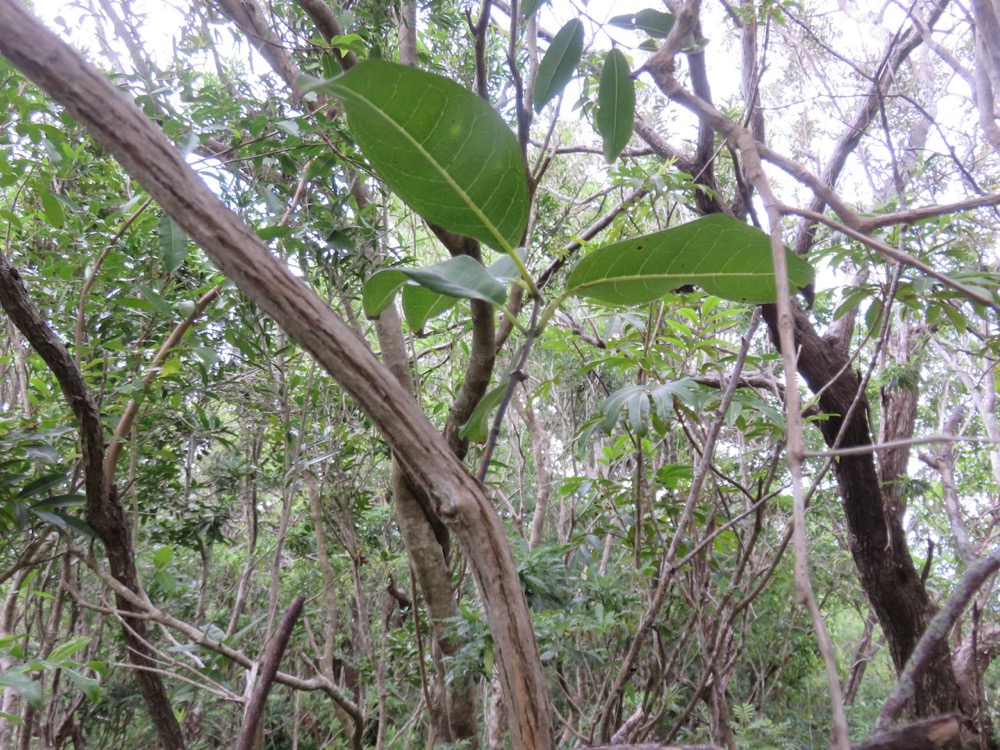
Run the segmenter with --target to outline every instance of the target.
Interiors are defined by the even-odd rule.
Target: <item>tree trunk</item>
[[[847,523],[849,547],[859,574],[860,582],[882,626],[897,673],[902,670],[936,609],[930,599],[910,556],[900,516],[888,511],[876,468],[874,451],[858,455],[842,455],[833,464]],[[820,410],[833,416],[819,424],[827,446],[844,448],[872,445],[865,394],[859,392],[860,377],[849,366],[845,350],[817,333],[800,307],[793,305],[799,371],[814,393],[819,393]],[[960,710],[958,687],[947,648],[941,648],[917,688],[913,715],[920,717]],[[763,312],[773,340],[777,341],[777,315],[773,305],[764,305]]]

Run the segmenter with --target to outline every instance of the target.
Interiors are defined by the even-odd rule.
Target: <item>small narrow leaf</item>
[[[165,272],[169,274],[177,270],[184,262],[187,251],[187,236],[179,225],[167,214],[163,214],[159,223],[159,235],[161,255]]]
[[[607,54],[599,85],[598,98],[598,107],[595,117],[595,125],[603,140],[603,149],[606,160],[610,163],[614,162],[628,143],[632,135],[635,106],[635,92],[629,64],[623,52],[616,47]]]
[[[650,418],[655,416],[654,424],[663,425],[670,421],[675,402],[679,401],[690,406],[693,401],[691,389],[693,382],[689,377],[678,380],[653,386],[643,385],[624,386],[609,395],[601,406],[602,426],[605,432],[610,432],[620,420],[624,411],[627,417],[628,426],[632,431],[641,436],[648,434]]]
[[[17,496],[21,498],[41,495],[65,482],[67,478],[66,474],[61,472],[44,476],[32,481],[19,492]]]
[[[424,218],[450,231],[478,239],[495,249],[510,253],[519,244],[528,220],[528,194],[526,173],[517,139],[493,108],[481,98],[448,79],[413,68],[371,58],[351,68],[346,75],[325,81],[303,78],[304,89],[319,89],[342,100],[353,136],[385,184]]]
[[[533,104],[535,112],[540,112],[549,101],[560,93],[572,77],[581,58],[584,44],[584,26],[581,19],[575,18],[565,24],[555,36],[539,65],[533,91]]]
[[[715,214],[660,232],[604,246],[586,256],[577,266],[566,281],[569,293],[616,305],[637,305],[657,299],[684,285],[696,284],[710,294],[730,300],[753,303],[773,302],[777,295],[771,255],[770,238],[763,232],[725,215]],[[798,256],[786,251],[790,283],[797,288],[805,286],[813,279],[812,267]]]
[[[88,645],[91,639],[89,636],[77,636],[53,648],[48,657],[49,661],[56,662],[68,659]]]

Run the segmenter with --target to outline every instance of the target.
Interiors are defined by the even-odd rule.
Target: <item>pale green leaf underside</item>
[[[485,269],[472,258],[461,256],[425,269],[391,269],[374,274],[364,286],[363,303],[367,316],[375,317],[390,304],[397,290],[402,286],[402,306],[404,317],[411,330],[420,331],[427,321],[443,313],[456,304],[458,298],[477,298],[502,306],[506,298],[505,284],[520,278],[520,273],[511,256],[504,255]],[[440,283],[435,280],[440,276],[447,280]],[[517,250],[523,256],[524,250]]]
[[[479,299],[501,307],[506,302],[506,285],[474,259],[468,256],[458,256],[425,268],[395,268],[376,272],[366,283],[363,290],[363,306],[368,317],[374,317],[380,313],[390,304],[397,290],[406,283],[413,282],[435,294],[453,298]],[[413,307],[408,317],[419,321],[418,330],[430,316],[441,313],[450,306],[428,295],[418,296],[409,300]]]
[[[374,58],[359,64],[343,76],[323,82],[313,81],[308,85],[334,95],[344,103],[352,133],[365,155],[388,187],[425,219],[452,232],[475,238],[498,250],[510,253],[521,240],[528,218],[527,178],[516,137],[493,109],[479,97],[446,78]]]
[[[681,286],[693,284],[716,296],[740,302],[759,303],[773,302],[777,298],[769,237],[762,232],[730,217],[718,214],[704,217],[674,228],[605,246],[587,255],[567,278],[567,292],[615,305],[636,305],[655,300]],[[793,287],[806,286],[812,279],[812,269],[805,261],[791,253],[786,253],[790,282]]]
[[[635,106],[634,82],[631,78],[631,72],[626,56],[616,47],[607,54],[600,80],[598,96],[598,107],[595,117],[595,125],[598,132],[602,135],[604,156],[609,163],[614,162],[628,143],[632,135]]]

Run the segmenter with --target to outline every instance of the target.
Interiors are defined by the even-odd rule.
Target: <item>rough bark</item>
[[[895,668],[901,672],[936,610],[910,557],[900,516],[886,512],[873,453],[840,456],[833,464],[847,523],[849,547],[859,574],[861,584],[876,614],[886,638]],[[841,350],[818,334],[801,308],[794,306],[794,319],[799,371],[813,392],[819,393],[820,409],[833,416],[819,423],[826,445],[844,448],[872,445],[867,403],[863,393],[858,394],[859,376],[850,367]],[[941,644],[916,688],[913,711],[916,716],[928,716],[958,710],[958,688],[946,644]],[[777,323],[774,307],[766,304],[763,315],[775,339]],[[858,404],[850,410],[857,397]]]
[[[361,406],[387,440],[419,492],[424,492],[466,553],[480,591],[497,654],[511,726],[511,741],[514,748],[548,748],[554,746],[548,695],[527,606],[502,526],[482,485],[475,481],[403,388],[342,319],[308,287],[270,254],[257,236],[210,191],[151,122],[100,73],[43,26],[15,0],[0,0],[0,51],[86,126],[95,140],[111,152],[185,230],[227,276],[330,372]]]

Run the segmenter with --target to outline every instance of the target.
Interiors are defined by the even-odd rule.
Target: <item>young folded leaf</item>
[[[579,18],[574,18],[565,24],[555,36],[538,67],[533,93],[533,104],[535,112],[540,112],[548,102],[560,93],[572,77],[582,56],[584,41],[584,24]]]
[[[358,64],[342,76],[329,80],[305,79],[299,85],[304,90],[318,89],[343,101],[351,131],[365,155],[387,186],[425,219],[450,231],[477,239],[497,250],[511,254],[520,241],[528,220],[528,194],[526,174],[517,138],[494,110],[477,95],[446,78],[382,60],[371,59]]]
[[[761,231],[725,215],[715,214],[660,232],[604,246],[584,257],[567,279],[568,293],[592,298],[602,302],[618,305],[637,305],[657,299],[681,286],[693,284],[716,296],[740,302],[757,303],[773,302],[777,297],[769,237]],[[787,255],[789,282],[794,287],[804,287],[812,281],[813,271],[806,261],[788,251]]]
[[[406,283],[413,282],[441,295],[457,298],[480,299],[501,307],[506,301],[506,285],[470,256],[458,256],[425,268],[412,268],[404,267],[382,270],[372,275],[364,286],[362,297],[365,312],[368,317],[375,317],[391,304],[397,290]]]
[[[595,117],[595,125],[603,140],[603,149],[606,160],[610,163],[614,162],[628,143],[632,135],[635,106],[635,92],[629,64],[622,50],[614,48],[607,54],[599,85],[597,111]]]

